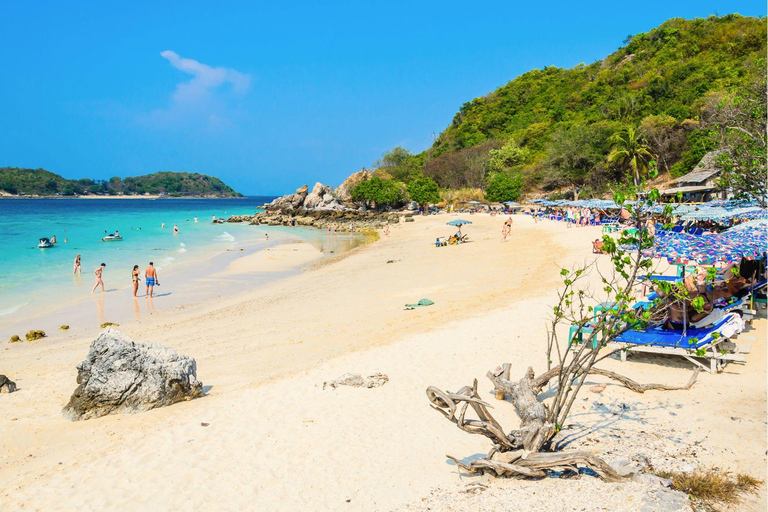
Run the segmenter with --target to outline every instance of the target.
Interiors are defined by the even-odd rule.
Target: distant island
[[[57,174],[43,169],[33,169],[4,167],[0,169],[0,197],[130,197],[154,196],[161,197],[237,198],[243,196],[217,178],[198,173],[178,172],[160,172],[141,176],[121,178],[113,177],[108,180],[96,180],[85,178],[77,180],[68,180]]]

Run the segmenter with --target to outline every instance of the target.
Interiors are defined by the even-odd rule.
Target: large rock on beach
[[[372,172],[366,169],[362,169],[361,171],[354,173],[344,180],[344,181],[335,191],[335,195],[340,201],[345,202],[351,201],[351,190],[361,182],[372,177]]]
[[[303,205],[306,198],[308,194],[308,185],[304,185],[295,191],[297,192],[291,197],[290,203],[290,207],[294,209],[298,209]]]
[[[179,402],[203,396],[202,384],[196,378],[196,361],[188,356],[178,354],[169,347],[157,344],[147,345],[135,342],[118,331],[107,329],[91,344],[87,358],[78,365],[77,387],[63,410],[65,418],[74,421],[99,417],[113,413],[133,413],[170,405]]]
[[[306,209],[313,209],[322,205],[324,201],[324,197],[328,194],[330,202],[333,198],[330,187],[321,183],[317,182],[314,186],[311,193],[309,193],[304,201],[303,206]]]

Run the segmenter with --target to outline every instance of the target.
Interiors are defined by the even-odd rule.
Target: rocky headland
[[[400,223],[401,218],[406,222],[413,221],[413,212],[378,212],[359,207],[351,203],[350,190],[370,173],[366,169],[352,175],[333,191],[330,186],[317,182],[310,192],[308,185],[301,186],[295,193],[277,198],[264,206],[265,211],[250,215],[237,215],[229,217],[226,222],[247,222],[254,225],[308,226],[322,228],[334,227],[337,231],[344,231],[381,228],[388,224]]]

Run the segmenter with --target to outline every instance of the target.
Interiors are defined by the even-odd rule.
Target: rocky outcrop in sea
[[[350,191],[359,183],[370,176],[370,171],[362,170],[350,176],[334,191],[328,186],[317,182],[310,192],[307,185],[300,187],[295,193],[277,198],[270,203],[264,206],[265,210],[254,215],[238,215],[229,217],[226,222],[247,222],[254,225],[287,226],[308,226],[322,228],[332,227],[339,231],[348,231],[372,228],[377,229],[389,224],[399,223],[403,218],[406,222],[413,221],[413,213],[380,212],[368,211],[350,204]]]

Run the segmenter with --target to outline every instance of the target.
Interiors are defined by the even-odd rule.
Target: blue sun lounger
[[[714,373],[723,367],[726,362],[746,362],[745,354],[750,353],[751,345],[739,345],[728,340],[743,330],[744,325],[740,316],[735,313],[729,313],[710,327],[697,329],[693,328],[687,329],[685,337],[681,331],[667,330],[661,327],[651,328],[644,331],[627,331],[616,338],[614,342],[625,346],[625,350],[621,350],[621,360],[626,361],[627,353],[633,352],[674,355],[682,356],[689,361],[709,372]],[[709,360],[709,368],[701,363],[698,359]]]

